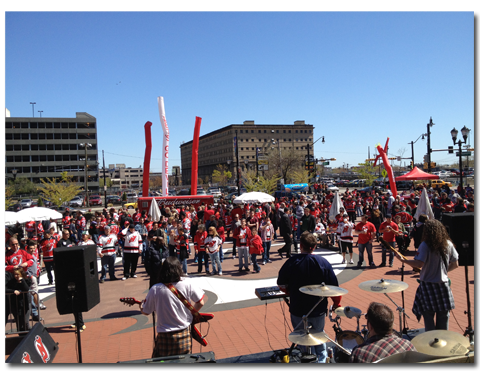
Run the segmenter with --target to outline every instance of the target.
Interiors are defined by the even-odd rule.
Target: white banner
[[[163,97],[157,97],[161,124],[163,129],[164,135],[162,155],[162,196],[168,196],[168,167],[169,145],[169,130],[166,118],[165,116],[164,101]]]

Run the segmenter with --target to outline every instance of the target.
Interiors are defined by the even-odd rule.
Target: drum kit
[[[363,325],[360,332],[360,318],[365,315],[360,309],[351,306],[341,307],[329,311],[329,320],[334,322],[335,340],[331,339],[325,332],[316,330],[308,326],[308,317],[323,299],[328,297],[343,296],[349,292],[341,287],[327,285],[323,283],[319,285],[307,285],[298,289],[303,293],[319,297],[319,300],[307,315],[303,316],[302,320],[287,338],[293,343],[291,350],[295,344],[309,348],[330,342],[335,345],[334,351],[329,352],[330,362],[342,363],[348,361],[353,349],[364,342],[368,335],[367,325]],[[382,360],[388,360],[383,362],[415,362],[430,360],[441,357],[461,356],[471,352],[473,348],[470,344],[469,339],[461,335],[451,331],[436,330],[423,333],[413,338],[412,342],[418,352],[394,358],[390,357]],[[384,294],[396,305],[399,312],[400,332],[393,331],[402,338],[402,314],[405,310],[400,307],[389,297],[388,293],[402,292],[408,288],[408,284],[402,281],[382,279],[367,281],[360,283],[359,288],[365,291]],[[342,318],[357,319],[357,327],[355,331],[341,329],[340,324]],[[309,353],[308,358],[310,363],[316,361]],[[303,325],[303,329],[296,329]],[[334,313],[336,317],[332,318]]]

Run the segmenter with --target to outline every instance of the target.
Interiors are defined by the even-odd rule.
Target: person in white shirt
[[[213,275],[217,274],[217,267],[218,269],[218,275],[222,275],[222,268],[219,256],[220,247],[222,243],[222,239],[219,236],[214,226],[208,228],[208,235],[204,242],[206,246],[205,248],[207,253],[208,253],[212,263],[212,273]]]
[[[157,357],[186,354],[191,353],[191,337],[190,326],[193,320],[193,316],[191,310],[173,293],[171,289],[176,289],[186,299],[193,310],[198,312],[204,306],[204,298],[205,292],[199,287],[195,283],[194,279],[188,279],[184,277],[181,263],[177,257],[170,256],[164,260],[159,276],[160,283],[153,285],[150,289],[145,299],[140,305],[141,314],[148,315],[155,311],[157,319],[157,334],[156,341],[152,357]]]
[[[346,263],[346,251],[348,250],[350,258],[350,264],[353,264],[353,235],[354,223],[349,221],[349,216],[346,212],[343,216],[343,221],[339,223],[338,227],[338,231],[340,235],[341,246],[343,259],[342,264]]]

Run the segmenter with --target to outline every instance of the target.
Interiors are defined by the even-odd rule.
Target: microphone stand
[[[408,329],[406,326],[406,314],[404,310],[403,311],[403,328],[401,331],[402,334],[408,334]],[[401,270],[401,281],[404,282],[404,273],[405,265],[406,264],[402,263]],[[405,308],[405,302],[404,295],[404,291],[401,292],[402,302],[402,308]]]

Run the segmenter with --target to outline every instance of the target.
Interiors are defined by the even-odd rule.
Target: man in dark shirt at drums
[[[364,343],[359,345],[354,348],[350,357],[350,362],[355,363],[372,363],[378,360],[385,358],[394,354],[410,351],[416,351],[414,345],[408,340],[403,339],[399,337],[393,332],[394,314],[392,310],[387,306],[380,303],[372,302],[369,306],[366,316],[368,332],[368,338]]]
[[[318,302],[321,297],[305,294],[298,289],[307,285],[317,285],[325,283],[325,285],[338,286],[338,281],[330,263],[323,256],[311,254],[317,245],[315,236],[312,233],[306,232],[300,236],[300,247],[301,253],[289,258],[280,269],[277,284],[281,290],[289,294],[291,303],[289,308],[290,312],[292,325],[294,329],[302,322],[302,317],[308,314]],[[308,315],[308,324],[312,326],[313,330],[321,332],[324,330],[325,320],[325,315],[327,311],[327,296],[315,308],[312,313]],[[325,344],[321,344],[313,347],[319,363],[326,363],[326,351]],[[332,297],[334,304],[334,309],[340,305],[341,296]],[[296,330],[304,329],[299,326]],[[302,351],[305,351],[302,346]]]

